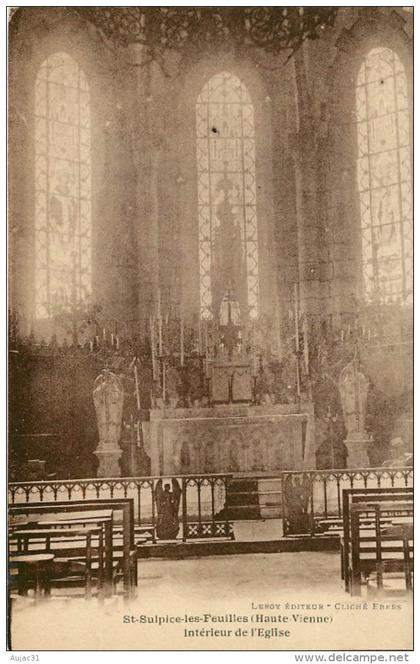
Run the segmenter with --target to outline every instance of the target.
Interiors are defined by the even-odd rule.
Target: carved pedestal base
[[[347,468],[365,468],[370,466],[367,451],[370,440],[367,436],[361,436],[359,437],[353,437],[349,438],[344,441],[348,451],[347,462]]]
[[[119,460],[122,454],[122,450],[118,448],[113,448],[109,449],[104,448],[98,449],[93,453],[98,457],[99,465],[97,472],[97,477],[121,477],[121,471],[119,463]]]

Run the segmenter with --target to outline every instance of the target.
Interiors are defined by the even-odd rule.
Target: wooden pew
[[[404,574],[406,590],[411,592],[412,586],[411,578],[412,572],[412,533],[410,545],[410,536],[408,532],[399,530],[393,532],[388,528],[383,530],[379,516],[385,504],[378,503],[374,506],[370,503],[359,503],[351,506],[351,534],[349,568],[349,583],[351,595],[360,595],[363,578],[367,583],[372,573],[376,574],[377,590],[383,590],[383,574],[390,572]],[[367,534],[360,529],[360,514],[374,510],[375,520],[374,529]],[[388,504],[385,509],[390,509]],[[400,510],[401,505],[396,509]]]
[[[12,516],[33,514],[48,515],[52,517],[61,513],[66,513],[66,519],[70,514],[106,509],[110,509],[114,512],[122,512],[122,558],[113,551],[113,557],[118,559],[122,566],[122,573],[125,597],[132,595],[137,584],[137,553],[134,540],[134,499],[124,498],[122,499],[106,499],[71,501],[38,502],[10,505],[9,512]],[[113,571],[112,564],[113,559],[108,557],[105,564],[105,577],[107,585],[112,588]],[[105,541],[105,548],[110,545],[112,550],[112,536],[111,543]]]
[[[413,494],[413,487],[405,487],[403,488],[362,488],[344,489],[342,493],[343,515],[341,532],[337,528],[336,532],[341,535],[341,576],[344,581],[346,591],[350,590],[349,583],[350,579],[349,574],[349,561],[351,534],[350,513],[351,505],[363,502],[384,503],[391,501],[398,505],[412,500]],[[359,520],[359,527],[368,530],[373,528],[376,520],[372,512],[366,516],[360,515]],[[381,525],[385,526],[389,524],[396,515],[396,510],[391,510],[389,513],[383,510],[380,516]]]
[[[103,531],[101,527],[90,526],[82,528],[62,528],[58,529],[42,528],[27,528],[13,531],[10,540],[11,544],[16,544],[17,551],[13,554],[18,562],[20,556],[31,554],[54,553],[54,560],[48,580],[48,586],[67,585],[73,586],[83,584],[85,588],[85,597],[90,598],[92,594],[92,561],[95,551],[93,544],[93,537],[97,537],[98,541],[97,553],[99,562],[98,579],[99,590],[102,586],[104,557],[103,552]],[[57,577],[57,567],[74,563],[77,559],[79,574],[73,574],[70,578],[68,575]],[[82,546],[83,554],[81,560],[74,558],[72,544],[76,544],[78,552]]]
[[[70,515],[73,519],[68,517],[66,512],[55,514],[56,518],[50,521],[51,513],[42,514],[34,521],[34,515],[28,519],[21,516],[12,516],[12,522],[9,526],[12,540],[18,534],[21,542],[25,540],[25,534],[29,535],[34,529],[38,532],[42,542],[42,534],[47,542],[47,550],[51,539],[55,541],[59,556],[55,556],[55,563],[59,563],[62,567],[66,564],[81,563],[86,564],[86,548],[82,545],[83,537],[88,528],[91,532],[92,563],[91,565],[92,577],[97,572],[99,588],[105,587],[106,593],[110,594],[114,577],[115,567],[113,560],[112,521],[113,515],[112,510],[76,512]],[[107,578],[105,570],[110,574],[111,569],[113,575]],[[60,537],[65,540],[65,544],[59,541]],[[93,527],[97,527],[96,531],[92,532]],[[35,549],[32,541],[31,550]],[[76,533],[77,528],[82,532]],[[48,528],[51,532],[47,533]]]
[[[9,577],[8,588],[12,587],[13,577],[10,572],[13,568],[17,568],[17,588],[19,595],[26,595],[30,587],[34,587],[35,599],[39,598],[42,594],[49,595],[51,587],[50,581],[52,576],[52,566],[54,559],[54,554],[50,553],[32,553],[30,554],[21,554],[13,556],[9,556]]]

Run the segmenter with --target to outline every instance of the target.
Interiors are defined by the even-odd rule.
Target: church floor
[[[100,605],[96,599],[62,598],[56,596],[35,605],[29,598],[18,598],[13,608],[11,629],[13,650],[94,649],[129,650],[190,649],[317,649],[387,648],[407,649],[411,647],[412,620],[410,603],[406,598],[369,600],[351,597],[344,592],[341,581],[339,555],[334,552],[296,552],[292,553],[249,554],[177,560],[143,560],[139,562],[139,582],[137,598],[127,603],[122,597],[111,598]]]

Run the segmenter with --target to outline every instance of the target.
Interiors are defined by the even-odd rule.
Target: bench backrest
[[[67,501],[35,502],[8,506],[10,514],[53,514],[65,512],[81,512],[86,511],[91,512],[95,509],[111,509],[114,511],[122,511],[123,517],[123,540],[129,544],[130,548],[134,548],[134,499],[130,498],[125,498],[121,499],[101,499],[90,501],[86,500],[76,501]]]

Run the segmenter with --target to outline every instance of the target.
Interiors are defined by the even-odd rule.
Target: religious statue
[[[165,385],[166,387],[165,398],[165,402],[169,404],[170,408],[177,408],[180,397],[179,395],[180,389],[180,378],[178,370],[175,367],[169,366],[166,369]]]
[[[214,231],[211,276],[214,317],[224,327],[229,321],[238,326],[247,309],[246,274],[246,267],[243,256],[240,224],[233,210],[231,199],[234,194],[234,183],[227,173],[228,165],[225,161],[225,170],[216,187],[217,193],[222,192],[223,197],[217,208],[217,216],[220,222]]]
[[[287,530],[288,534],[292,534],[308,532],[310,525],[310,516],[308,512],[311,493],[311,481],[308,475],[287,475],[284,484],[284,499],[287,516]]]
[[[366,418],[366,408],[369,383],[367,379],[360,371],[357,360],[355,359],[345,366],[340,375],[339,382],[339,388],[345,424],[347,431],[347,437],[352,438],[354,434],[366,436],[365,420]]]
[[[272,404],[274,401],[274,381],[272,373],[270,372],[268,368],[264,367],[264,368],[260,370],[256,377],[255,386],[255,395],[257,403],[262,404]]]
[[[155,497],[158,515],[157,522],[156,531],[158,539],[175,539],[179,530],[179,520],[178,513],[181,494],[181,487],[176,479],[172,479],[172,491],[170,484],[166,482],[163,487],[161,478],[156,484]]]
[[[96,413],[99,436],[99,443],[95,453],[99,460],[98,477],[105,477],[120,476],[121,472],[118,462],[122,453],[119,443],[121,434],[124,393],[122,382],[117,375],[108,370],[104,369],[94,382],[93,399]]]
[[[347,436],[345,442],[348,451],[347,466],[351,468],[354,467],[365,467],[369,465],[369,458],[367,452],[369,443],[369,439],[366,429],[366,412],[369,381],[360,370],[357,357],[345,366],[340,375],[339,380],[339,389],[345,426],[347,431]]]

